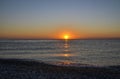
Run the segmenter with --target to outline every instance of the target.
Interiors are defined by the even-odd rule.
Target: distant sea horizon
[[[0,40],[66,40],[62,38],[61,39],[53,38],[52,38],[0,38]],[[67,40],[120,40],[120,37],[114,37],[116,38],[112,37],[108,37],[110,38],[76,38],[72,39],[70,38]]]

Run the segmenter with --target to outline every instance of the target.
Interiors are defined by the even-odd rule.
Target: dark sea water
[[[39,61],[44,61],[42,62],[50,63],[58,65],[86,65],[103,66],[107,66],[120,65],[120,40],[67,40],[69,41],[61,40],[0,40],[0,58],[4,58],[21,59],[31,59]]]

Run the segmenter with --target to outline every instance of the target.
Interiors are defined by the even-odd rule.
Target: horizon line
[[[0,40],[64,40],[66,39],[61,39],[49,38],[0,38]],[[71,39],[67,39],[70,40],[120,40],[120,37],[116,38],[81,38]]]

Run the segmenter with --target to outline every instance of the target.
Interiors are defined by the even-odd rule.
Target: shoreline
[[[42,62],[38,62],[34,60],[29,60],[25,59],[27,60],[21,59],[0,59],[0,79],[7,79],[5,78],[10,79],[120,79],[120,66],[116,66],[100,67],[96,67],[92,66],[88,67],[89,66],[85,67],[87,66],[80,67],[66,66],[62,66],[47,64],[41,61]]]

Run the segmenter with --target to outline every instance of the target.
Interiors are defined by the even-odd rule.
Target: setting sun
[[[56,35],[55,37],[61,39],[66,40],[75,39],[79,38],[77,36],[77,33],[72,30],[67,31],[69,30],[66,31],[62,30],[64,31],[59,31]]]
[[[64,39],[67,39],[65,40],[69,39],[69,35],[64,35]]]

